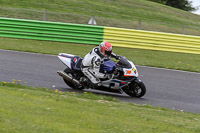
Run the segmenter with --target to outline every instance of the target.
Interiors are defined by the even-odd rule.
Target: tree
[[[151,1],[167,5],[168,6],[169,6],[183,10],[188,11],[194,11],[198,9],[194,7],[192,7],[192,2],[187,0],[149,0]]]
[[[193,7],[192,6],[192,2],[187,0],[166,0],[166,5],[176,8],[181,9],[187,11],[193,11],[197,9]]]

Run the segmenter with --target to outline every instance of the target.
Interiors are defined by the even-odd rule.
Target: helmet
[[[111,44],[105,41],[103,41],[99,46],[100,53],[105,57],[110,57],[112,52],[112,48]]]

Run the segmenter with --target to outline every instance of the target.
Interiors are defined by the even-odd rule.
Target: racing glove
[[[118,60],[120,60],[120,57],[122,56],[116,55],[115,59]]]
[[[114,53],[112,53],[111,56],[112,57],[116,59],[117,60],[119,60],[121,56],[117,55]]]

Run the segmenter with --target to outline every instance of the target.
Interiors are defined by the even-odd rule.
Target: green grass
[[[188,133],[200,133],[200,115],[161,108],[148,105],[138,105],[130,103],[121,103],[111,97],[100,96],[92,94],[86,92],[82,94],[76,94],[75,92],[67,93],[49,90],[45,88],[33,88],[19,85],[0,82],[0,132],[7,133],[39,133],[43,132],[62,133],[70,132],[85,133],[118,133],[127,132],[136,133],[140,132],[145,133],[161,132]],[[87,24],[91,16],[95,16],[98,25],[128,28],[133,28],[137,29],[139,19],[142,19],[142,29],[149,30],[178,33],[182,33],[182,25],[186,25],[185,34],[200,35],[199,29],[200,25],[200,16],[154,3],[142,0],[77,0],[55,0],[51,1],[47,0],[32,0],[22,0],[18,1],[14,0],[0,0],[0,17],[8,17],[43,20],[43,10],[47,10],[47,21],[55,21],[77,23]],[[200,60],[199,55],[156,51],[114,47],[113,51],[117,54],[125,56],[136,64],[182,70],[200,72]],[[0,49],[6,49],[19,51],[23,51],[56,55],[61,52],[83,56],[91,50],[94,46],[55,42],[4,38],[0,38]]]
[[[45,132],[60,133],[64,133],[68,132],[73,133],[119,133],[126,132],[137,133],[141,132],[144,133],[163,132],[182,133],[180,132],[189,133],[200,133],[200,115],[191,113],[183,112],[163,108],[148,106],[150,105],[138,105],[130,103],[122,103],[115,100],[115,99],[99,95],[99,96],[92,94],[86,92],[82,94],[70,93],[69,92],[65,93],[57,91],[48,90],[43,88],[33,88],[20,85],[10,84],[4,82],[0,82],[0,132],[7,133],[40,133]]]
[[[167,32],[170,32],[182,34],[182,26],[185,25],[185,34],[200,35],[200,16],[195,14],[170,7],[160,4],[152,2],[145,0],[87,0],[54,0],[50,2],[49,0],[22,0],[18,1],[14,0],[0,0],[0,17],[9,17],[31,19],[36,19],[43,20],[43,14],[44,10],[47,10],[47,21],[54,21],[87,24],[91,16],[95,16],[98,25],[136,29],[138,28],[138,22],[140,18],[142,25],[141,29],[148,30]]]
[[[196,72],[200,72],[200,55],[193,54],[189,54],[170,52],[155,51],[149,50],[134,49],[126,48],[113,47],[113,52],[119,55],[120,55],[124,56],[132,61],[137,65],[151,66],[158,67],[173,69],[180,70],[191,71]],[[54,42],[44,41],[30,40],[20,39],[4,38],[0,38],[0,49],[6,49],[11,50],[22,51],[40,53],[57,55],[59,53],[68,53],[84,57],[95,45],[88,45],[74,44],[68,43]]]

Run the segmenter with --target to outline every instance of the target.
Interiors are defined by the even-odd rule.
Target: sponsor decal
[[[137,73],[136,69],[132,68],[134,69],[132,69],[135,74]]]
[[[131,70],[126,70],[126,74],[131,74]]]
[[[118,83],[120,87],[129,83],[130,82],[120,81],[116,80],[112,80],[112,82]]]
[[[74,62],[76,63],[77,62],[77,58],[74,58],[73,61]]]

